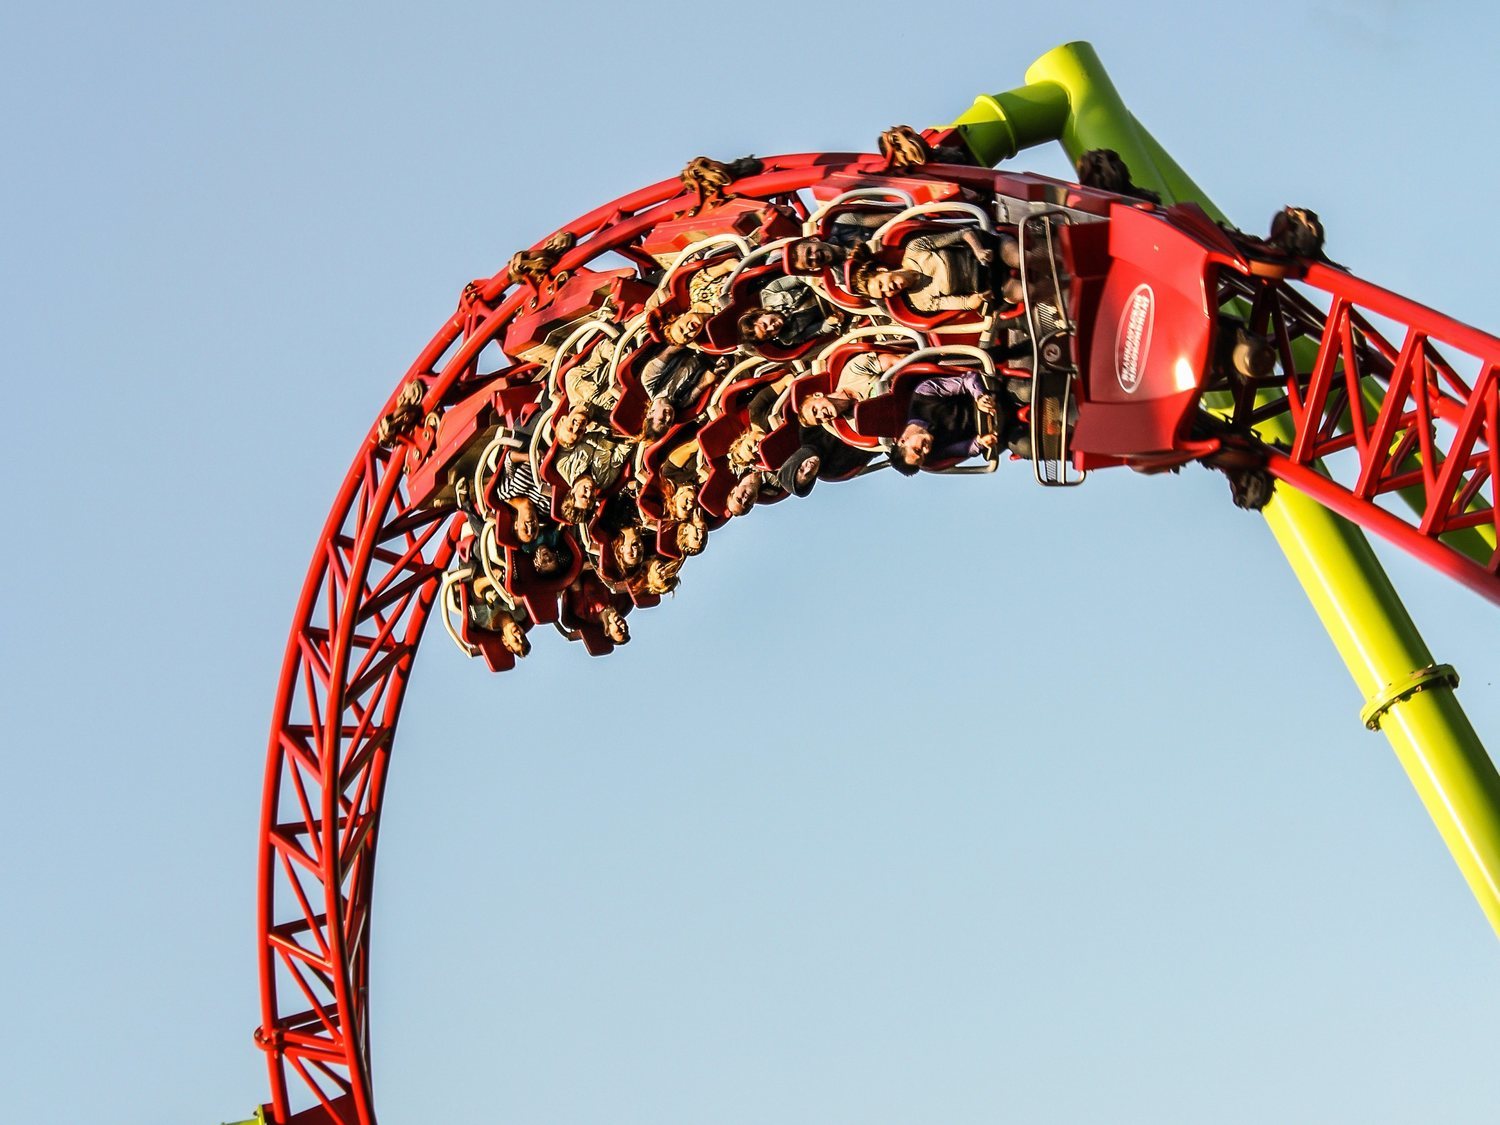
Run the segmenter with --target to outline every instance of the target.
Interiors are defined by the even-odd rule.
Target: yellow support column
[[[1370,728],[1383,730],[1493,928],[1500,936],[1500,777],[1453,693],[1458,678],[1451,668],[1436,664],[1360,529],[1281,482],[1263,514],[1366,701],[1361,717]],[[1046,53],[1028,68],[1026,87],[1003,94],[981,96],[954,124],[976,157],[992,165],[1032,145],[1057,139],[1074,162],[1085,151],[1106,147],[1120,153],[1136,184],[1158,191],[1166,202],[1194,201],[1219,220],[1225,216],[1127,110],[1090,45],[1072,42]]]

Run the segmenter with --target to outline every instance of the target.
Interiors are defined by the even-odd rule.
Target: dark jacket
[[[804,496],[810,493],[815,482],[811,480],[800,486],[796,482],[796,472],[809,458],[816,456],[821,460],[816,479],[837,479],[870,462],[874,455],[869,451],[849,446],[821,427],[800,430],[802,445],[777,471],[777,478],[783,489],[797,496]]]
[[[907,422],[922,425],[932,436],[933,444],[929,462],[974,456],[979,454],[976,399],[986,391],[978,373],[970,371],[959,375],[937,376],[923,380],[914,389]]]
[[[695,397],[694,392],[702,376],[712,362],[704,353],[688,347],[669,347],[648,362],[642,370],[642,385],[651,399],[666,398],[680,415],[692,405]]]

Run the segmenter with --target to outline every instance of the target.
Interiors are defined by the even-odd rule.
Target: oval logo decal
[[[1134,393],[1139,386],[1144,372],[1151,340],[1154,320],[1154,295],[1150,286],[1144,283],[1137,286],[1127,301],[1118,327],[1114,352],[1117,382],[1127,394]]]

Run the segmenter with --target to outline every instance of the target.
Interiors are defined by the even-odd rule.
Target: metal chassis
[[[1032,225],[1040,225],[1059,324],[1053,335],[1071,336],[1074,330],[1067,306],[1067,297],[1058,263],[1058,253],[1053,236],[1051,221],[1054,217],[1071,222],[1071,212],[1062,208],[1037,209],[1022,217],[1017,224],[1021,268],[1020,273],[1026,304],[1033,354],[1034,387],[1030,415],[1033,475],[1039,484],[1052,487],[1073,487],[1085,482],[1087,471],[1073,470],[1068,445],[1068,421],[1075,391],[1076,365],[1047,363],[1037,302],[1032,301],[1033,281],[1029,269],[1027,230]],[[1055,447],[1049,446],[1046,428],[1049,406],[1055,407],[1058,430]]]

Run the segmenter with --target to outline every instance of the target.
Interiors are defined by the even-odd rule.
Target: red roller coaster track
[[[481,351],[548,293],[547,284],[514,284],[505,271],[466,288],[456,311],[418,357],[377,418],[399,409],[401,389],[419,385],[418,424],[396,441],[374,424],[339,492],[312,558],[286,649],[269,743],[261,821],[259,932],[262,1012],[255,1039],[266,1054],[272,1091],[266,1115],[277,1122],[373,1123],[368,989],[374,868],[385,785],[408,675],[464,523],[454,510],[413,495],[412,472],[432,452],[435,417],[484,386],[520,386],[520,382],[486,384],[476,368]],[[1324,264],[1296,260],[1269,271],[1229,251],[1214,259],[1221,309],[1239,308],[1250,328],[1274,340],[1278,369],[1267,376],[1207,376],[1199,391],[1222,391],[1223,409],[1199,414],[1191,440],[1249,454],[1273,474],[1485,595],[1500,602],[1500,553],[1489,547],[1496,527],[1498,340]],[[692,210],[698,200],[674,178],[611,202],[563,228],[577,240],[554,267],[560,276],[612,251],[639,263],[641,237]],[[934,164],[902,174],[902,183],[942,184],[1055,204],[1102,219],[1124,205],[1194,238],[1191,217],[1052,180]],[[839,188],[886,183],[884,162],[875,156],[806,154],[773,158],[731,188],[740,197],[785,201],[837,178]],[[1279,444],[1258,438],[1256,428],[1275,416],[1289,420],[1293,438]],[[1085,413],[1092,400],[1085,370],[1080,392]],[[1389,502],[1415,497],[1413,513]]]

